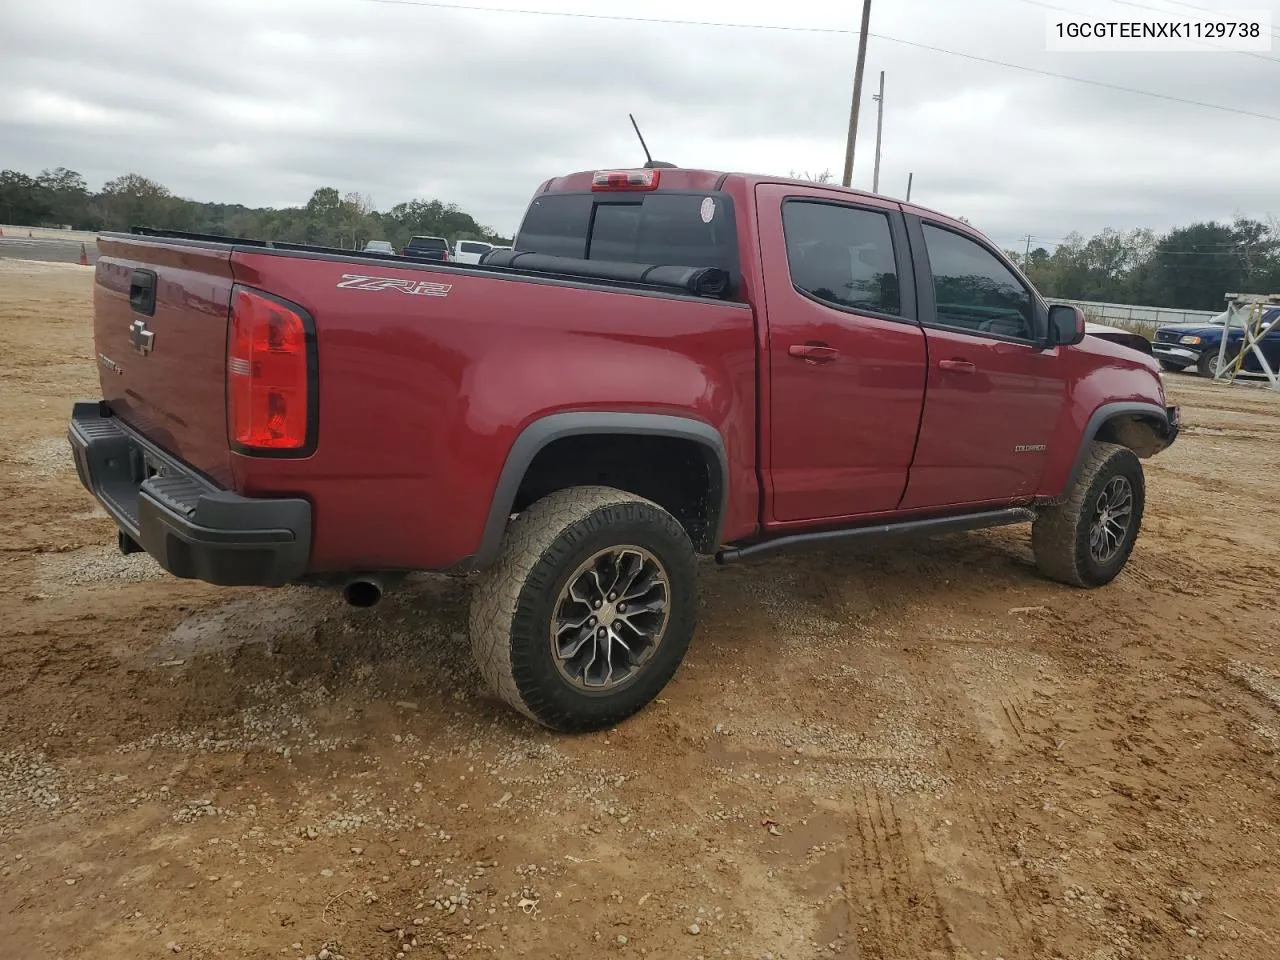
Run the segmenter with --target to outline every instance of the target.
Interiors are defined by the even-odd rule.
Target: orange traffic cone
[[[86,249],[84,243],[82,243],[79,259],[79,264],[88,266],[88,261]]]

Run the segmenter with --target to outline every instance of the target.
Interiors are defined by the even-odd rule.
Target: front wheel
[[[1214,348],[1201,354],[1197,366],[1197,372],[1201,377],[1215,379],[1230,370],[1234,364],[1238,350],[1228,346],[1225,356],[1220,356],[1220,348]]]
[[[1042,510],[1031,528],[1033,551],[1038,569],[1048,578],[1079,587],[1099,587],[1113,580],[1125,566],[1138,536],[1145,504],[1145,486],[1141,462],[1131,449],[1115,444],[1094,441],[1078,477],[1065,502]]]
[[[522,512],[507,531],[499,561],[481,580],[471,601],[470,625],[472,649],[478,667],[491,689],[511,706],[542,725],[566,732],[610,727],[645,706],[663,689],[682,661],[695,627],[698,602],[694,553],[688,535],[675,518],[655,503],[613,488],[595,486],[566,489],[552,494]]]

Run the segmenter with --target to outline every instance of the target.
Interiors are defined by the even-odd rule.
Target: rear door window
[[[793,284],[803,293],[826,304],[857,311],[900,316],[902,311],[900,290],[891,230],[887,214],[882,212],[831,203],[790,200],[783,205],[783,216],[788,262]]]

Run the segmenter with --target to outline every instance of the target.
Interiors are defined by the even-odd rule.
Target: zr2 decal
[[[343,274],[337,288],[376,291],[396,290],[406,294],[420,296],[447,297],[453,285],[429,281],[421,281],[350,274]]]

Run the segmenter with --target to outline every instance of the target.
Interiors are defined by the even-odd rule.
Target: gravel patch
[[[47,811],[55,810],[66,801],[63,779],[59,772],[42,753],[9,752],[0,755],[0,816],[5,816],[32,807]]]
[[[21,480],[47,479],[61,475],[74,473],[75,468],[70,448],[66,439],[62,437],[43,439],[25,444],[16,451],[1,458],[0,461],[12,464],[18,468],[16,472]]]
[[[147,553],[123,555],[113,546],[102,545],[64,553],[43,554],[39,556],[40,569],[37,579],[37,590],[42,593],[49,593],[70,586],[83,586],[137,582],[160,579],[168,575]]]
[[[338,605],[332,598],[319,595],[319,591],[303,588],[282,588],[239,598],[191,615],[169,632],[144,658],[149,662],[162,663],[202,656],[229,653],[249,643],[263,643],[269,650],[286,637],[312,628]]]
[[[1226,668],[1227,674],[1242,684],[1251,692],[1273,708],[1280,710],[1280,680],[1271,672],[1255,665],[1233,660],[1229,662]]]
[[[259,683],[248,692],[256,702],[227,719],[203,728],[170,728],[158,731],[142,739],[122,744],[115,749],[118,754],[148,753],[163,748],[185,755],[197,753],[243,753],[257,750],[289,757],[305,751],[312,754],[327,753],[348,746],[360,738],[356,733],[335,737],[320,736],[312,714],[318,706],[331,701],[333,695],[317,681],[301,687],[281,681]]]

